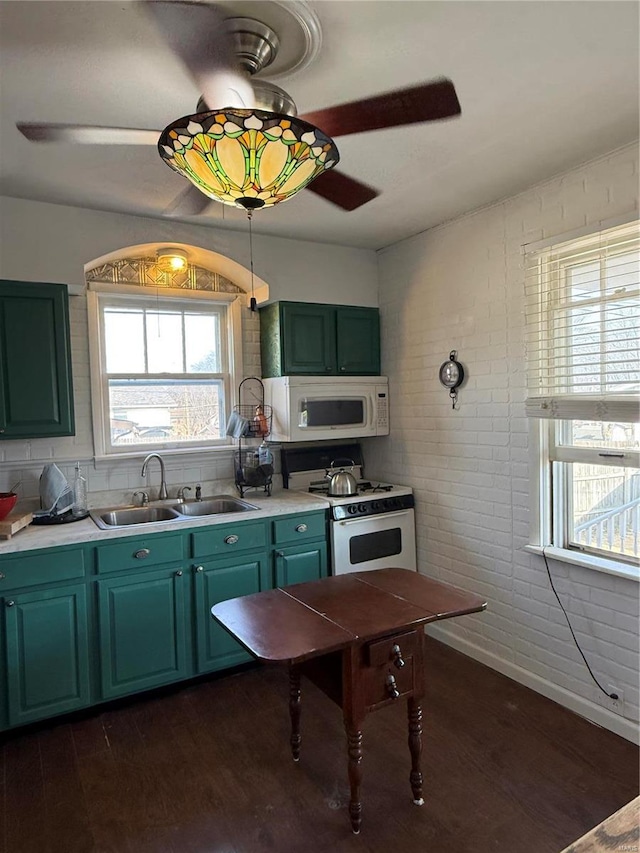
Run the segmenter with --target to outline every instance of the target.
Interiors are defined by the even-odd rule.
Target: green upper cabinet
[[[18,439],[38,437],[74,435],[74,420],[69,321],[68,294],[66,285],[0,281],[0,439]]]
[[[336,309],[337,370],[339,374],[352,375],[356,374],[369,375],[379,375],[381,370],[380,363],[380,325],[378,309],[373,308],[351,307],[345,306]]]
[[[266,378],[285,375],[380,375],[380,334],[378,309],[308,303],[278,302],[260,309],[262,375]]]

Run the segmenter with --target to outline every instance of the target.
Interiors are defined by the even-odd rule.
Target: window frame
[[[634,449],[625,449],[623,458],[599,456],[603,452],[616,452],[607,446],[582,447],[561,442],[559,436],[565,422],[598,419],[587,416],[594,399],[603,398],[607,400],[608,415],[600,419],[604,422],[628,423],[637,420],[632,413],[632,406],[638,407],[638,397],[607,394],[605,386],[592,394],[577,392],[575,386],[569,384],[572,373],[570,352],[568,347],[560,357],[566,380],[565,390],[546,390],[540,399],[530,392],[527,403],[527,413],[530,417],[530,460],[531,482],[530,519],[530,544],[525,546],[528,551],[547,554],[558,560],[579,565],[615,575],[640,581],[640,567],[636,558],[572,544],[568,542],[569,518],[573,498],[569,466],[575,463],[591,464],[607,467],[640,467],[640,452]],[[582,261],[599,261],[599,299],[571,299],[568,269],[574,265],[562,258],[572,259],[571,242],[582,241],[592,236],[595,244],[601,231],[637,223],[637,214],[566,235],[523,247],[524,253],[543,251],[567,242],[566,250],[558,251],[539,273],[546,285],[546,276],[553,275],[558,282],[557,288],[542,310],[545,319],[540,328],[543,341],[554,336],[559,321],[560,327],[575,305],[597,304],[603,307],[629,295],[608,294],[601,281],[606,261],[597,247],[585,253]],[[599,372],[602,377],[604,366],[601,359]],[[557,358],[560,351],[554,349],[553,354]]]
[[[570,500],[566,464],[573,462],[593,462],[593,455],[599,448],[575,448],[575,458],[571,458],[567,448],[561,448],[560,459],[554,459],[555,431],[560,427],[557,420],[532,419],[530,425],[530,465],[531,469],[530,516],[530,543],[524,547],[528,551],[538,554],[544,553],[560,561],[578,565],[617,576],[640,581],[640,564],[634,564],[633,559],[594,549],[585,549],[567,546],[567,513]],[[615,467],[635,467],[640,465],[640,453],[626,450],[624,460],[617,459],[610,461],[599,459],[597,464]],[[559,484],[562,489],[561,495],[557,494]]]
[[[161,452],[166,455],[226,451],[233,447],[232,440],[223,435],[219,440],[179,442],[156,441],[134,448],[115,447],[111,443],[108,380],[105,359],[104,313],[102,307],[114,295],[119,303],[127,299],[133,304],[145,302],[146,308],[151,300],[161,304],[178,306],[215,304],[224,308],[221,326],[227,371],[214,375],[223,378],[224,396],[224,412],[220,414],[225,424],[236,402],[238,378],[242,376],[242,333],[241,310],[245,300],[244,295],[220,292],[194,291],[172,288],[157,289],[132,285],[121,285],[104,282],[90,282],[87,291],[91,400],[95,461],[140,457],[152,452]],[[175,378],[176,374],[149,374],[150,378]],[[215,374],[201,374],[205,377]]]

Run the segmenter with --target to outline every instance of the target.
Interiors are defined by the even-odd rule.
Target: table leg
[[[346,722],[345,725],[347,734],[348,752],[348,772],[350,787],[349,812],[353,834],[359,834],[361,825],[362,807],[360,796],[360,789],[362,778],[362,730]]]
[[[411,758],[411,762],[410,783],[413,795],[413,802],[417,805],[424,805],[424,800],[422,794],[423,778],[420,767],[420,760],[422,748],[422,728],[421,724],[422,720],[422,711],[420,701],[412,697],[408,699],[408,724],[409,734],[408,741]]]
[[[301,740],[300,727],[301,703],[301,696],[300,683],[301,679],[299,667],[292,665],[289,669],[289,707],[291,723],[291,731],[290,742],[293,759],[295,762],[299,762]]]

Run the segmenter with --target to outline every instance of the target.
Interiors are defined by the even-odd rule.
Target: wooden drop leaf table
[[[410,783],[415,804],[423,805],[422,789],[423,779],[420,767],[422,720],[421,700],[424,694],[424,624],[480,611],[486,607],[486,602],[478,596],[405,569],[391,568],[336,576],[248,595],[218,603],[211,610],[212,616],[260,661],[289,664],[291,747],[294,760],[299,761],[300,747],[301,675],[305,675],[342,708],[348,747],[348,774],[350,785],[349,813],[353,832],[357,834],[361,827],[362,727],[366,714],[406,697],[408,706],[409,745],[411,758]]]

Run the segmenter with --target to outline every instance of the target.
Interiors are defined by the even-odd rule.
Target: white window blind
[[[576,239],[559,243],[525,254],[526,344],[528,367],[528,395],[526,409],[530,417],[574,420],[631,422],[640,420],[640,223],[636,222]]]

